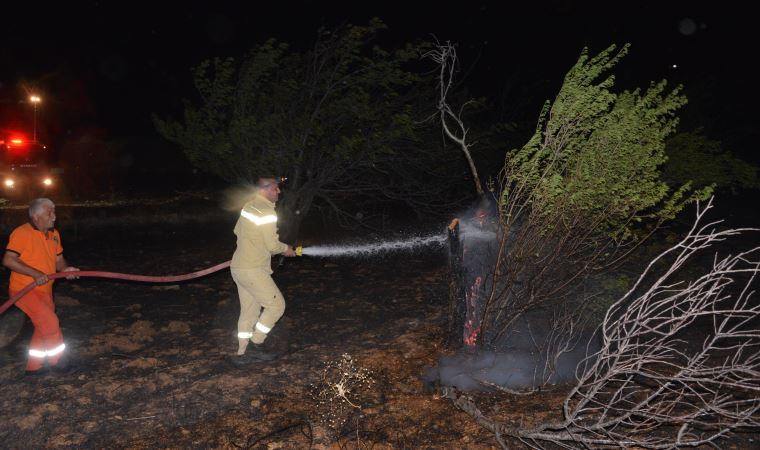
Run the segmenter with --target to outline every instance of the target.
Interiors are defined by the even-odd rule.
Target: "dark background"
[[[690,102],[683,113],[683,128],[703,127],[708,137],[722,141],[739,156],[758,162],[754,146],[756,139],[757,102],[755,49],[757,20],[746,8],[731,2],[589,2],[558,0],[541,2],[463,1],[351,2],[262,2],[244,1],[184,2],[43,2],[22,6],[5,4],[1,10],[0,49],[0,129],[32,130],[32,107],[26,100],[33,91],[44,99],[38,110],[38,134],[61,152],[89,143],[91,149],[108,146],[121,173],[153,178],[156,167],[172,167],[195,176],[179,150],[156,135],[150,114],[177,115],[185,98],[194,99],[190,68],[212,56],[236,56],[272,36],[299,48],[310,45],[319,26],[332,27],[347,23],[364,24],[372,17],[380,17],[389,27],[381,36],[382,44],[395,45],[410,41],[435,39],[457,43],[462,69],[459,79],[472,95],[489,98],[496,116],[506,120],[534,122],[543,101],[557,93],[563,77],[584,46],[597,53],[611,44],[632,43],[631,52],[616,69],[620,87],[646,87],[650,81],[666,78],[674,84],[684,83]]]

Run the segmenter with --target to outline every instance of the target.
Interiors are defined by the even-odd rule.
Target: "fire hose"
[[[171,276],[153,276],[139,275],[99,271],[89,271],[59,272],[47,275],[50,280],[68,277],[89,277],[104,278],[153,283],[172,283],[179,282],[201,277],[221,270],[230,266],[231,261],[227,261],[196,272]],[[32,282],[20,291],[19,291],[3,304],[0,308],[0,315],[4,312],[36,286],[36,282]],[[302,247],[298,246],[295,250],[297,256],[301,256],[302,252]]]
[[[50,280],[67,277],[89,277],[119,279],[124,280],[154,283],[168,283],[184,281],[204,276],[221,270],[230,266],[231,260],[203,270],[186,274],[171,276],[150,276],[98,271],[86,271],[60,272],[47,275]],[[36,286],[36,282],[32,282],[19,291],[3,304],[0,308],[0,315],[4,312]]]

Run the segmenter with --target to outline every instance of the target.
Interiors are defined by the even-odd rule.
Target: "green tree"
[[[694,187],[699,188],[714,186],[716,190],[728,192],[735,194],[744,189],[760,189],[760,182],[757,176],[758,168],[750,163],[738,158],[720,142],[709,138],[700,130],[679,133],[667,140],[666,151],[668,158],[663,170],[665,178],[672,184],[682,184],[690,181]]]
[[[523,311],[576,301],[571,311],[579,311],[589,303],[581,292],[590,276],[616,263],[662,222],[673,218],[690,202],[709,196],[711,187],[694,191],[689,183],[670,187],[663,178],[662,168],[666,161],[665,140],[675,132],[678,121],[677,112],[687,102],[679,86],[668,90],[666,81],[651,83],[646,90],[613,92],[615,77],[609,73],[628,50],[628,45],[619,50],[612,46],[593,57],[584,49],[575,65],[570,69],[556,98],[545,105],[533,136],[523,147],[509,152],[502,172],[500,207],[502,225],[508,237],[516,232],[519,237],[500,256],[501,269],[510,268],[509,276],[495,282],[509,285],[492,295],[484,313],[485,326],[496,338],[509,329],[514,316]]]
[[[455,158],[440,155],[438,149],[423,141],[419,117],[424,79],[405,67],[419,58],[419,51],[413,45],[390,51],[373,44],[378,32],[386,27],[377,18],[365,26],[347,26],[336,31],[321,30],[313,47],[305,51],[292,50],[287,44],[270,40],[256,47],[240,60],[220,58],[204,62],[194,70],[195,85],[200,96],[199,106],[186,101],[183,120],[153,118],[159,132],[182,148],[193,164],[232,182],[251,182],[258,173],[288,176],[287,188],[279,204],[286,240],[296,238],[302,220],[315,205],[328,208],[341,219],[354,215],[347,207],[370,195],[403,200],[412,205],[434,207],[449,198],[454,191],[449,180]],[[416,177],[409,172],[413,167],[422,170]]]
[[[695,191],[689,182],[671,187],[663,178],[662,168],[667,159],[665,152],[666,138],[675,132],[678,121],[677,112],[686,102],[679,86],[669,90],[666,81],[651,83],[646,90],[614,92],[615,77],[609,73],[628,51],[628,45],[619,50],[612,46],[593,57],[584,49],[575,65],[569,70],[555,99],[545,103],[533,135],[523,147],[507,152],[497,188],[501,241],[495,253],[495,268],[486,275],[491,281],[479,284],[485,295],[483,310],[479,311],[478,344],[496,347],[524,314],[544,310],[557,328],[548,333],[546,345],[555,345],[560,352],[568,339],[558,338],[564,333],[578,332],[595,289],[589,284],[592,275],[599,275],[619,262],[661,223],[671,219],[689,203],[707,197],[711,191],[710,185]],[[459,134],[451,138],[467,153],[471,145],[466,140],[467,128],[445,103],[445,89],[442,89],[441,118],[458,124]],[[433,58],[446,67],[453,67],[451,46],[440,46]],[[443,69],[441,87],[452,84]]]
[[[570,69],[555,100],[546,103],[533,136],[523,147],[508,152],[501,179],[500,209],[502,225],[508,236],[518,234],[500,256],[498,273],[509,268],[509,275],[495,282],[509,284],[502,290],[492,294],[484,315],[485,327],[490,329],[493,340],[509,329],[515,315],[527,310],[546,307],[556,308],[568,302],[577,302],[568,312],[579,311],[589,303],[583,292],[588,277],[616,263],[663,222],[671,219],[689,203],[710,196],[711,186],[694,190],[689,182],[670,187],[663,178],[662,168],[667,159],[665,148],[666,139],[675,132],[678,121],[677,112],[686,102],[679,86],[669,90],[666,81],[654,82],[645,90],[614,92],[614,76],[609,73],[628,50],[628,45],[619,50],[612,46],[593,57],[584,49],[575,65]]]

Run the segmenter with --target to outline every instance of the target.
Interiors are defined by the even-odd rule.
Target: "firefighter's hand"
[[[294,248],[291,246],[289,244],[287,250],[282,253],[284,256],[288,257],[292,257],[296,256],[296,254]]]
[[[65,268],[60,272],[75,272],[80,271],[80,269],[72,266],[69,266]],[[79,277],[75,275],[68,275],[70,276],[66,276],[66,279],[72,280],[73,279],[78,279]]]
[[[49,278],[48,278],[47,274],[40,272],[40,275],[34,277],[35,285],[40,286],[44,285],[49,282]]]

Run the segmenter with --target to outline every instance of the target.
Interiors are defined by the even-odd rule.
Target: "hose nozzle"
[[[295,248],[295,252],[296,256],[302,256],[303,252],[303,247],[299,245]]]

